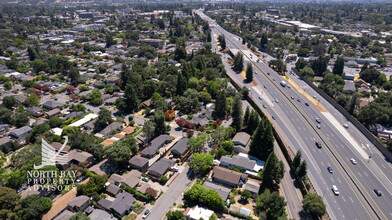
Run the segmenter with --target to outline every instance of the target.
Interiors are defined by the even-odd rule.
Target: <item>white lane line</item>
[[[350,197],[349,197],[352,203],[354,203],[353,199]]]
[[[382,163],[381,166],[385,169],[386,168]]]
[[[338,177],[337,179],[340,184],[341,182],[341,181]]]
[[[334,181],[332,177],[331,176],[330,178],[333,183]]]
[[[325,166],[325,164],[321,161],[322,166]]]
[[[346,200],[343,195],[342,198],[344,201],[345,203],[346,201]]]
[[[368,175],[365,171],[364,173],[368,178]]]
[[[358,174],[361,178],[362,176],[359,171]]]

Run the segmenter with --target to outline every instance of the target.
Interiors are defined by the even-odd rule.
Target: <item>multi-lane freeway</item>
[[[209,22],[213,37],[213,51],[217,52],[215,37],[223,34],[226,39],[226,45],[233,52],[239,52],[244,55],[245,63],[252,63],[254,71],[254,81],[257,85],[250,86],[239,74],[228,72],[232,79],[249,88],[251,96],[264,112],[273,119],[273,124],[283,136],[294,152],[301,150],[303,158],[308,162],[308,175],[318,194],[321,195],[327,206],[327,211],[332,219],[392,219],[392,181],[392,172],[391,165],[365,137],[334,108],[295,76],[290,74],[292,85],[283,87],[280,82],[287,79],[280,76],[263,62],[245,46],[241,44],[241,38],[226,31],[217,24],[200,10],[194,11],[203,19]],[[335,184],[339,191],[339,195],[335,195],[331,189]],[[380,190],[384,195],[379,196],[375,194],[374,189]],[[322,144],[321,148],[315,147],[316,140]],[[295,88],[306,89],[306,95]],[[326,167],[331,167],[334,172],[330,173]],[[342,124],[347,124],[349,128],[344,128]],[[349,159],[354,159],[356,164],[352,163]],[[316,118],[320,119],[320,123],[316,122]],[[293,86],[298,83],[298,87]],[[369,161],[369,156],[373,157]]]

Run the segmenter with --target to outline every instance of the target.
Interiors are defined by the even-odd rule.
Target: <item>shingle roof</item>
[[[187,144],[189,140],[188,138],[182,138],[184,139],[180,139],[171,149],[171,151],[172,153],[181,155],[184,154],[188,147],[188,144]]]
[[[223,181],[237,185],[239,182],[241,178],[241,176],[248,176],[245,174],[243,174],[232,170],[217,166],[215,166],[213,170],[213,177]]]
[[[250,180],[245,184],[245,190],[247,190],[253,193],[258,194],[260,188],[260,184],[257,183]]]
[[[250,135],[244,132],[239,132],[233,137],[232,141],[235,143],[242,144],[240,145],[246,146],[250,139]]]
[[[174,161],[170,159],[165,158],[161,158],[161,159],[153,164],[149,169],[149,171],[152,171],[160,175],[163,175],[169,168],[175,164],[175,161]]]
[[[140,167],[141,167],[145,166],[146,162],[148,165],[149,160],[143,157],[141,157],[136,155],[129,160],[129,164],[134,165]]]
[[[150,155],[148,156],[154,155],[156,151],[160,148],[171,139],[171,136],[166,134],[162,134],[154,139],[150,142],[149,146],[142,151],[141,150],[141,155]]]
[[[114,184],[110,184],[107,189],[107,191],[113,194],[113,195],[117,195],[120,190],[120,186],[119,188],[118,186]]]
[[[121,215],[125,213],[126,211],[131,209],[132,206],[136,200],[132,195],[126,192],[121,193],[117,194],[116,198],[112,203],[110,207],[112,209]]]
[[[256,164],[256,161],[252,160],[248,159],[250,158],[239,156],[240,155],[236,155],[232,157],[231,158],[226,156],[222,156],[220,160],[221,162],[226,163],[230,165],[234,165],[235,166],[244,168],[249,170],[253,170]]]
[[[101,131],[99,133],[105,136],[108,136],[113,130],[117,130],[118,128],[122,126],[122,123],[118,122],[113,122]]]
[[[92,220],[114,220],[117,219],[108,213],[102,210],[98,209],[94,209],[90,215],[87,216]]]
[[[207,189],[211,189],[216,191],[223,200],[226,200],[228,197],[231,191],[231,189],[225,187],[209,182],[204,182],[203,186]]]
[[[69,202],[68,201],[68,206],[74,207],[77,206],[75,207],[80,207],[85,203],[88,201],[89,201],[89,197],[88,197],[84,195],[80,195],[82,196],[78,196],[73,199]]]
[[[26,133],[31,132],[32,128],[28,126],[26,126],[16,129],[14,129],[11,133],[10,131],[10,135],[17,137],[21,137],[20,136],[25,134]]]

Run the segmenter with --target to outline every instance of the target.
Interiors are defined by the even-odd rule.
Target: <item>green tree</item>
[[[244,126],[248,126],[247,125],[250,115],[250,110],[248,105],[247,108],[246,108],[243,120]]]
[[[64,121],[63,119],[56,117],[51,118],[49,120],[49,124],[51,128],[60,127],[63,125]]]
[[[262,179],[262,185],[266,188],[271,188],[275,185],[280,183],[280,179],[283,178],[284,174],[284,165],[282,161],[279,161],[274,152],[271,152],[261,173]]]
[[[344,65],[344,58],[342,57],[338,57],[335,62],[334,65],[333,69],[333,73],[336,75],[338,75],[342,76],[343,75]]]
[[[134,112],[138,110],[140,106],[140,101],[137,95],[136,88],[135,90],[135,85],[131,84],[132,83],[127,83],[125,89],[125,97],[126,111],[129,112]]]
[[[79,69],[76,67],[75,66],[71,66],[70,68],[69,75],[71,82],[71,84],[76,86],[77,85],[78,85],[80,80],[80,76]]]
[[[327,70],[327,66],[328,64],[329,58],[324,56],[319,56],[311,65],[311,67],[314,71],[316,75],[321,76]]]
[[[300,70],[300,74],[305,77],[313,79],[311,78],[313,78],[315,73],[314,72],[312,68],[308,67],[304,67],[304,68]]]
[[[177,210],[175,211],[170,211],[166,213],[167,220],[186,220],[186,218],[183,211]]]
[[[220,211],[224,209],[224,204],[221,197],[219,195],[216,191],[212,189],[208,190],[203,186],[199,184],[194,184],[191,189],[190,189],[184,193],[184,198],[191,201],[205,205],[213,209]]]
[[[143,126],[143,129],[142,130],[147,139],[148,139],[154,136],[155,134],[155,124],[152,120],[148,120],[148,122],[147,120]]]
[[[224,35],[220,35],[218,38],[219,44],[220,42],[220,46],[222,49],[223,50],[227,49],[226,48],[226,43],[225,36]]]
[[[311,215],[313,219],[320,219],[325,213],[326,215],[326,207],[321,197],[315,193],[309,193],[305,195],[303,200],[302,203],[305,210]]]
[[[242,199],[247,202],[249,198],[253,197],[252,196],[251,192],[247,190],[243,190],[241,193],[241,199]]]
[[[242,109],[243,111],[242,106],[241,97],[237,94],[234,98],[234,100],[231,113],[233,120],[231,126],[235,128],[237,130],[235,131],[240,131],[242,127],[242,119],[243,121],[242,114],[243,116]]]
[[[243,54],[239,52],[234,56],[234,64],[233,69],[238,72],[241,72],[242,71],[244,67],[244,63]]]
[[[126,167],[127,164],[128,166],[128,161],[131,159],[133,154],[137,153],[138,148],[134,139],[127,139],[129,140],[117,141],[110,145],[106,147],[104,154],[109,160],[120,167]]]
[[[12,96],[5,96],[3,99],[3,104],[6,108],[11,109],[13,108],[11,107],[14,107],[16,103],[16,98]]]
[[[111,46],[116,44],[116,41],[112,38],[114,37],[110,34],[107,34],[106,37],[106,48],[112,47]]]
[[[291,164],[292,167],[294,171],[300,166],[301,160],[301,150],[298,150]]]
[[[34,93],[32,93],[28,95],[27,99],[27,103],[32,106],[33,105],[39,105],[40,101],[40,98]]]
[[[103,129],[114,121],[112,118],[111,113],[109,110],[105,109],[101,109],[98,114],[98,117],[94,123],[95,126],[97,130],[101,130]]]
[[[175,60],[180,61],[181,59],[185,60],[187,56],[187,54],[185,48],[182,46],[177,46],[174,53],[175,55]]]
[[[226,116],[227,111],[226,108],[226,95],[224,91],[223,90],[219,92],[216,99],[215,108],[215,113],[218,118],[224,118],[222,117]]]
[[[298,60],[295,65],[295,69],[299,71],[300,70],[306,67],[308,63],[302,58],[298,59]]]
[[[286,215],[285,210],[286,203],[283,197],[279,195],[279,192],[275,192],[271,193],[267,188],[263,193],[258,196],[256,200],[256,205],[255,212],[259,215],[261,215],[264,211],[266,214],[267,219],[275,220],[280,219],[287,219]]]
[[[52,200],[49,198],[45,197],[41,197],[38,195],[29,195],[21,201],[21,204],[22,208],[20,212],[18,212],[20,219],[28,220],[35,219],[41,219],[44,214],[49,211],[52,205]]]
[[[155,132],[154,130],[155,135],[158,135],[166,133],[167,129],[167,127],[165,123],[165,117],[164,113],[160,110],[157,110],[155,113],[154,117],[152,119],[155,125]]]
[[[189,163],[190,168],[194,170],[195,172],[199,173],[204,173],[210,169],[213,162],[213,156],[209,154],[203,153],[194,153]]]
[[[187,89],[184,94],[183,96],[177,96],[176,99],[177,100],[176,103],[179,110],[187,114],[199,111],[200,110],[200,106],[199,95],[200,95],[196,90],[192,89]]]
[[[260,122],[260,120],[258,114],[258,113],[253,110],[250,113],[247,123],[247,125],[246,132],[251,135],[253,135],[257,128]]]
[[[307,175],[307,164],[305,160],[304,161],[303,160],[298,168],[297,167],[296,173],[299,178],[303,180],[305,180],[305,179]]]
[[[246,71],[246,79],[248,82],[252,82],[253,80],[253,69],[252,64],[248,63]]]
[[[8,91],[12,89],[12,83],[8,81],[4,83],[4,88]]]
[[[29,121],[29,114],[27,112],[23,112],[15,111],[15,112],[12,116],[11,120],[13,125],[14,125],[19,128],[27,125]]]
[[[87,213],[82,212],[78,212],[74,214],[67,220],[90,220],[90,218],[85,214]]]
[[[265,45],[269,44],[268,43],[268,37],[267,33],[263,32],[261,36],[260,43],[260,47],[264,49],[265,49]]]
[[[204,145],[209,138],[208,134],[200,134],[196,137],[191,137],[188,142],[188,148],[192,150],[194,152],[199,152],[200,150]]]
[[[258,126],[253,134],[250,146],[250,154],[255,156],[261,159],[262,160],[266,160],[272,151],[273,152],[274,143],[274,139],[271,125],[267,118],[263,118],[260,122]]]
[[[34,81],[32,80],[25,80],[22,84],[23,87],[28,88],[32,88],[36,85]]]
[[[98,89],[94,89],[89,95],[89,99],[92,105],[93,105],[97,106],[102,104],[103,100],[101,98],[101,94],[99,90]]]
[[[177,95],[181,95],[186,91],[187,87],[187,80],[183,75],[180,70],[177,75],[177,87],[176,91]]]
[[[90,177],[89,181],[87,183],[79,185],[77,188],[77,194],[80,195],[85,195],[89,197],[97,193],[99,194],[103,192],[105,188],[106,179],[103,176],[97,175]]]

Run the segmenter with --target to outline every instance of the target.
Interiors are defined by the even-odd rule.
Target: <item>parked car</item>
[[[141,177],[142,181],[148,182],[150,179],[147,177],[142,177],[142,179]]]
[[[147,209],[144,213],[142,217],[142,219],[146,219],[149,215],[151,213],[149,209]]]

